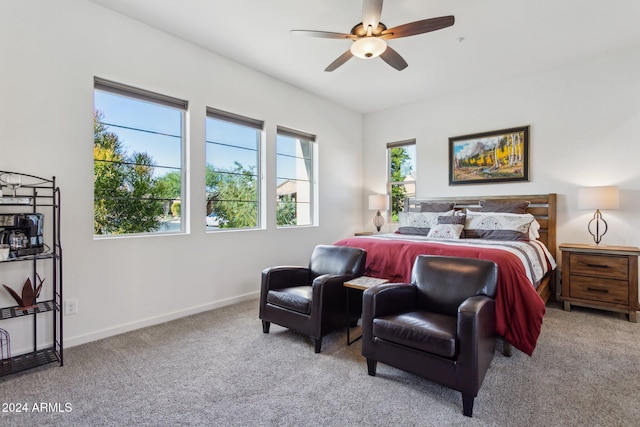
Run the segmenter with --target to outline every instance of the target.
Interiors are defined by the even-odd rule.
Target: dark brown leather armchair
[[[411,284],[386,284],[375,286],[366,290],[363,297],[362,325],[363,331],[362,354],[366,357],[369,375],[375,376],[378,361],[412,373],[458,391],[462,393],[464,415],[472,417],[473,403],[494,355],[496,339],[495,334],[495,297],[497,277],[497,265],[490,261],[465,258],[419,255],[413,267]]]
[[[364,274],[366,253],[363,249],[341,246],[321,245],[314,248],[308,267],[283,266],[267,268],[262,273],[260,305],[259,317],[262,321],[263,333],[268,333],[271,322],[307,335],[314,340],[316,354],[321,351],[322,338],[337,329],[346,326],[346,289],[343,285],[344,282]],[[359,318],[361,307],[361,300],[358,305],[350,308],[350,313],[356,313]]]

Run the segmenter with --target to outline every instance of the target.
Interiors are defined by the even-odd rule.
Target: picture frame
[[[497,183],[529,180],[529,126],[523,126],[449,138],[449,185]]]

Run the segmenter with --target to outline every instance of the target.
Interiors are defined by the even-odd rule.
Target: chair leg
[[[371,376],[375,376],[376,374],[377,362],[378,361],[367,358],[367,362],[368,374]]]
[[[262,319],[262,323],[263,333],[269,333],[270,326],[270,322],[263,320]]]
[[[463,394],[462,396],[463,402],[463,415],[468,417],[472,417],[473,407],[474,401],[474,397]]]
[[[313,338],[315,350],[315,353],[320,353],[321,351],[322,338]]]

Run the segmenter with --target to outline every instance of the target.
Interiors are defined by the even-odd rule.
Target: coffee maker
[[[44,252],[43,224],[44,220],[44,215],[40,213],[21,213],[17,214],[0,214],[0,243],[10,245],[10,258],[25,256],[30,255],[35,255]]]

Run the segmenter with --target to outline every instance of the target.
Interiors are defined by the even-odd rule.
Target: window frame
[[[263,169],[264,165],[264,121],[211,107],[206,107],[206,120],[210,118],[242,126],[257,130],[258,140],[255,148],[257,153],[256,164],[257,169],[255,173],[256,181],[256,188],[257,192],[256,197],[257,214],[255,227],[236,227],[211,229],[205,225],[207,233],[251,230],[264,229],[264,189]],[[205,128],[205,172],[206,170],[206,151],[208,148],[208,144],[216,144],[208,139]]]
[[[276,161],[275,179],[276,191],[275,197],[276,197],[275,205],[276,211],[276,228],[313,227],[319,224],[319,213],[318,173],[318,147],[316,135],[283,126],[277,125],[276,134],[276,147],[275,151]],[[278,224],[278,219],[279,197],[277,193],[278,183],[279,179],[287,179],[278,175],[278,158],[281,154],[278,153],[278,137],[280,136],[291,138],[309,143],[310,148],[309,152],[311,157],[309,160],[311,170],[309,174],[309,223],[301,224]]]
[[[393,189],[394,186],[401,186],[405,187],[412,184],[414,187],[413,195],[409,194],[405,195],[405,197],[415,197],[417,189],[417,148],[416,139],[409,139],[400,141],[392,142],[386,144],[386,157],[387,165],[386,170],[387,178],[387,194],[389,198],[389,223],[397,223],[397,218],[395,221],[393,210],[394,210]],[[414,181],[408,184],[405,180],[401,181],[392,181],[391,172],[391,149],[406,147],[408,146],[413,146],[415,150],[415,157],[412,165],[413,169]],[[400,209],[398,212],[402,211],[404,209]]]
[[[94,118],[96,109],[95,98],[96,91],[170,108],[180,111],[180,133],[179,137],[180,143],[180,198],[180,229],[164,231],[158,230],[145,232],[114,234],[95,234],[95,229],[93,235],[94,239],[129,238],[155,236],[163,236],[189,233],[189,193],[187,187],[187,157],[188,147],[187,127],[189,108],[189,101],[156,92],[94,76],[93,92],[94,96]],[[135,130],[147,131],[142,128]],[[95,156],[93,162],[95,169]],[[155,166],[166,168],[168,166]],[[95,209],[93,214],[95,222]]]

